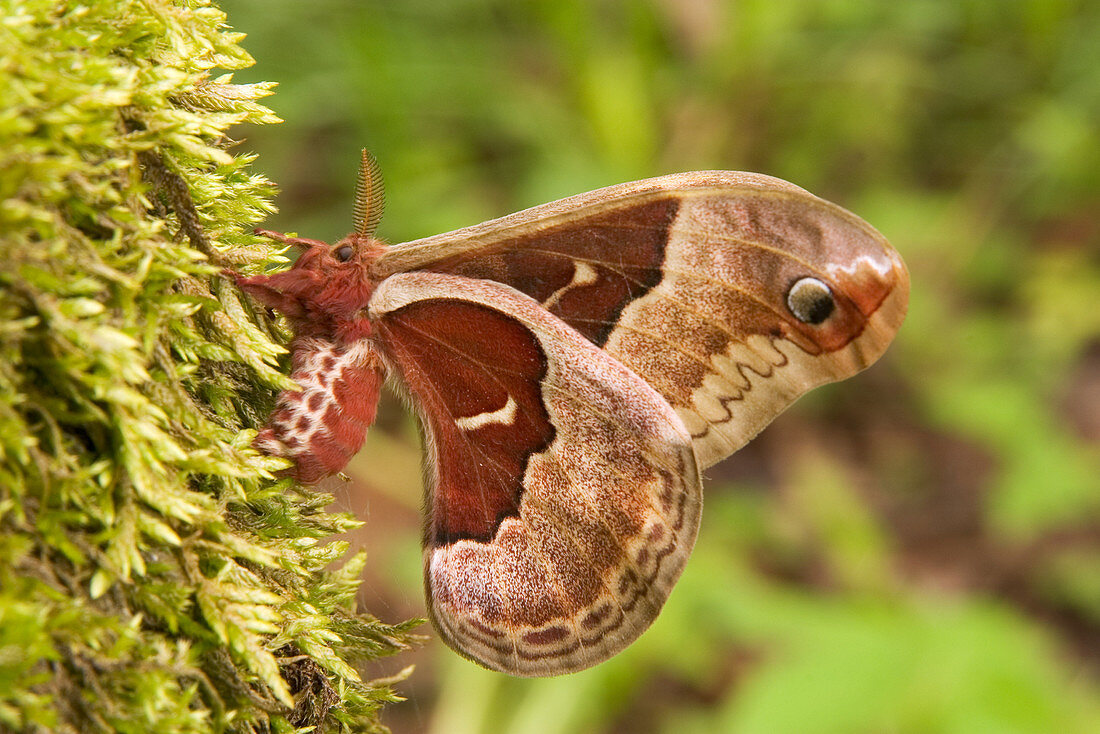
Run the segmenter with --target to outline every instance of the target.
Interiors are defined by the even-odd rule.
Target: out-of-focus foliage
[[[550,681],[516,681],[483,672],[441,648],[416,654],[415,703],[390,710],[396,729],[442,732],[736,732],[755,733],[1100,732],[1100,450],[1100,6],[1081,0],[920,0],[856,3],[848,0],[452,1],[230,1],[225,8],[258,62],[257,76],[282,83],[271,105],[287,123],[247,135],[262,169],[284,189],[271,225],[329,239],[350,229],[350,196],[359,146],[374,149],[387,176],[390,206],[380,232],[397,241],[443,231],[597,186],[679,170],[723,168],[756,170],[786,178],[859,213],[890,237],[911,266],[912,311],[895,346],[872,371],[805,399],[741,453],[711,471],[699,548],[655,628],[618,658],[589,672]],[[405,424],[390,424],[372,438],[359,469],[377,509],[394,500],[377,493],[400,482],[415,486],[415,442]],[[413,526],[399,551],[408,573],[371,582],[376,594],[417,609],[419,586]],[[370,517],[373,535],[397,531]]]

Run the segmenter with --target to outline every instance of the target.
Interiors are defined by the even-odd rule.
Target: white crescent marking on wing
[[[489,424],[497,423],[503,425],[510,425],[514,423],[518,407],[513,397],[509,395],[507,401],[503,407],[497,410],[482,413],[471,416],[455,418],[454,421],[457,427],[463,430],[475,430]]]

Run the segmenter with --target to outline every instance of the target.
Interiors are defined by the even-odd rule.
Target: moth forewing
[[[846,378],[878,359],[905,317],[909,279],[900,258],[881,235],[856,216],[789,183],[759,174],[712,171],[679,174],[620,185],[546,204],[476,226],[396,246],[382,256],[376,266],[383,273],[404,269],[423,269],[506,283],[533,297],[656,388],[691,429],[701,466],[709,466],[740,448],[796,398],[817,385]],[[806,300],[806,281],[820,283],[819,320],[803,320],[790,306]],[[792,301],[788,294],[801,282],[802,301]]]

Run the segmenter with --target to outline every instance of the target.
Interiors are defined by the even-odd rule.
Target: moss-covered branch
[[[270,255],[249,229],[270,210],[270,183],[248,171],[249,155],[231,153],[230,126],[277,120],[258,100],[270,92],[270,85],[235,85],[225,73],[252,63],[219,11],[203,2],[106,0],[83,4],[38,0],[2,0],[0,31],[0,730],[179,732],[277,730],[338,724],[357,730],[376,728],[376,708],[394,695],[387,687],[359,680],[355,661],[385,654],[408,644],[407,625],[393,627],[352,611],[363,557],[354,555],[335,571],[328,569],[347,552],[344,544],[327,540],[355,521],[323,510],[329,499],[271,479],[279,464],[249,448],[253,427],[275,390],[287,384],[277,365],[283,350],[219,273],[222,265],[246,266]]]

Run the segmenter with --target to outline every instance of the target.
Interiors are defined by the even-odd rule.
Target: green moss
[[[249,229],[270,210],[271,184],[248,170],[249,155],[231,152],[230,126],[278,121],[258,100],[271,92],[269,84],[236,85],[223,73],[252,64],[220,11],[203,2],[105,0],[81,5],[50,0],[2,0],[0,30],[0,730],[179,732],[287,730],[312,725],[377,730],[377,707],[394,696],[387,687],[360,680],[353,664],[406,646],[410,624],[391,627],[353,611],[361,555],[326,571],[347,547],[327,539],[356,521],[323,511],[329,499],[271,479],[280,464],[251,450],[252,427],[275,390],[287,384],[276,362],[283,351],[219,273],[223,266],[242,267],[270,256]]]

